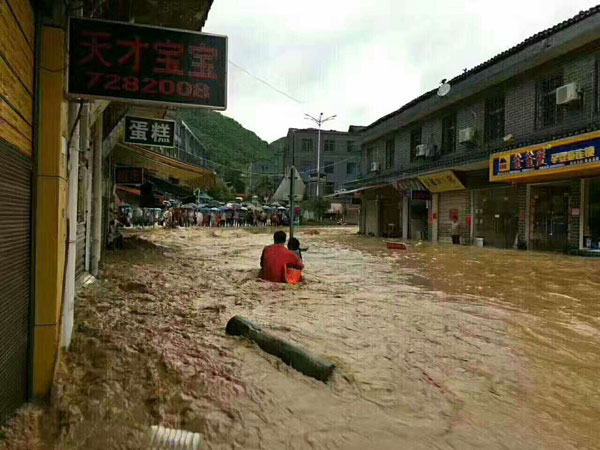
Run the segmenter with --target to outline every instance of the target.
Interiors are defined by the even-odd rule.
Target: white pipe
[[[68,188],[67,227],[68,231],[67,242],[67,260],[62,313],[61,342],[62,347],[68,348],[70,344],[73,327],[74,312],[75,280],[76,243],[77,235],[77,209],[78,187],[79,157],[79,123],[75,123],[80,107],[77,103],[72,102],[69,106],[69,125],[68,129],[71,134],[70,139],[68,173]]]
[[[90,147],[86,153],[86,157],[88,164],[86,175],[86,216],[85,220],[86,224],[86,233],[85,268],[86,272],[90,272],[91,264],[92,240],[92,204],[93,158],[93,152]],[[88,128],[89,126],[89,119],[88,121]]]
[[[102,213],[102,148],[103,116],[99,113],[95,126],[95,133],[93,151],[93,213],[92,230],[93,248],[90,271],[93,276],[98,277],[98,270],[101,253]]]

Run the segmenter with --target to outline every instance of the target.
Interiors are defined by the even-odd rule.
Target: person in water
[[[261,257],[261,265],[260,278],[269,281],[287,283],[286,270],[288,266],[297,269],[302,270],[304,265],[300,257],[295,253],[285,248],[285,243],[287,237],[285,231],[278,231],[274,233],[274,244],[264,248]]]
[[[300,247],[300,243],[298,239],[293,237],[289,239],[287,249],[294,253],[301,259],[303,259]]]

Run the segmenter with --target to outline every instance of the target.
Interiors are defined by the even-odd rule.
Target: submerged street
[[[72,449],[145,448],[142,435],[150,425],[159,424],[203,433],[203,448],[318,449],[600,449],[600,386],[597,379],[600,372],[600,260],[555,254],[444,245],[412,244],[407,251],[388,251],[383,240],[356,235],[356,228],[304,229],[296,233],[305,251],[305,282],[299,285],[278,285],[257,280],[261,249],[272,242],[272,230],[218,229],[183,229],[134,232],[127,240],[128,249],[107,254],[102,280],[83,289],[77,302],[73,344],[61,363],[50,421],[44,421],[43,439]],[[250,342],[225,335],[225,323],[237,313],[337,366],[328,385],[302,375]]]

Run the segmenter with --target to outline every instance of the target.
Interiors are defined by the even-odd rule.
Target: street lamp
[[[317,156],[317,180],[316,197],[318,198],[320,195],[320,148],[321,128],[322,124],[337,117],[335,114],[329,117],[323,118],[323,113],[321,112],[317,118],[314,117],[308,114],[305,114],[305,119],[313,121],[318,127],[318,133]]]

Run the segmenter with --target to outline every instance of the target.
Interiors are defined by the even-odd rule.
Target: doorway
[[[562,251],[566,250],[568,246],[568,233],[569,229],[568,218],[570,195],[570,188],[568,184],[559,184],[539,185],[531,186],[530,199],[530,248],[535,250]]]

